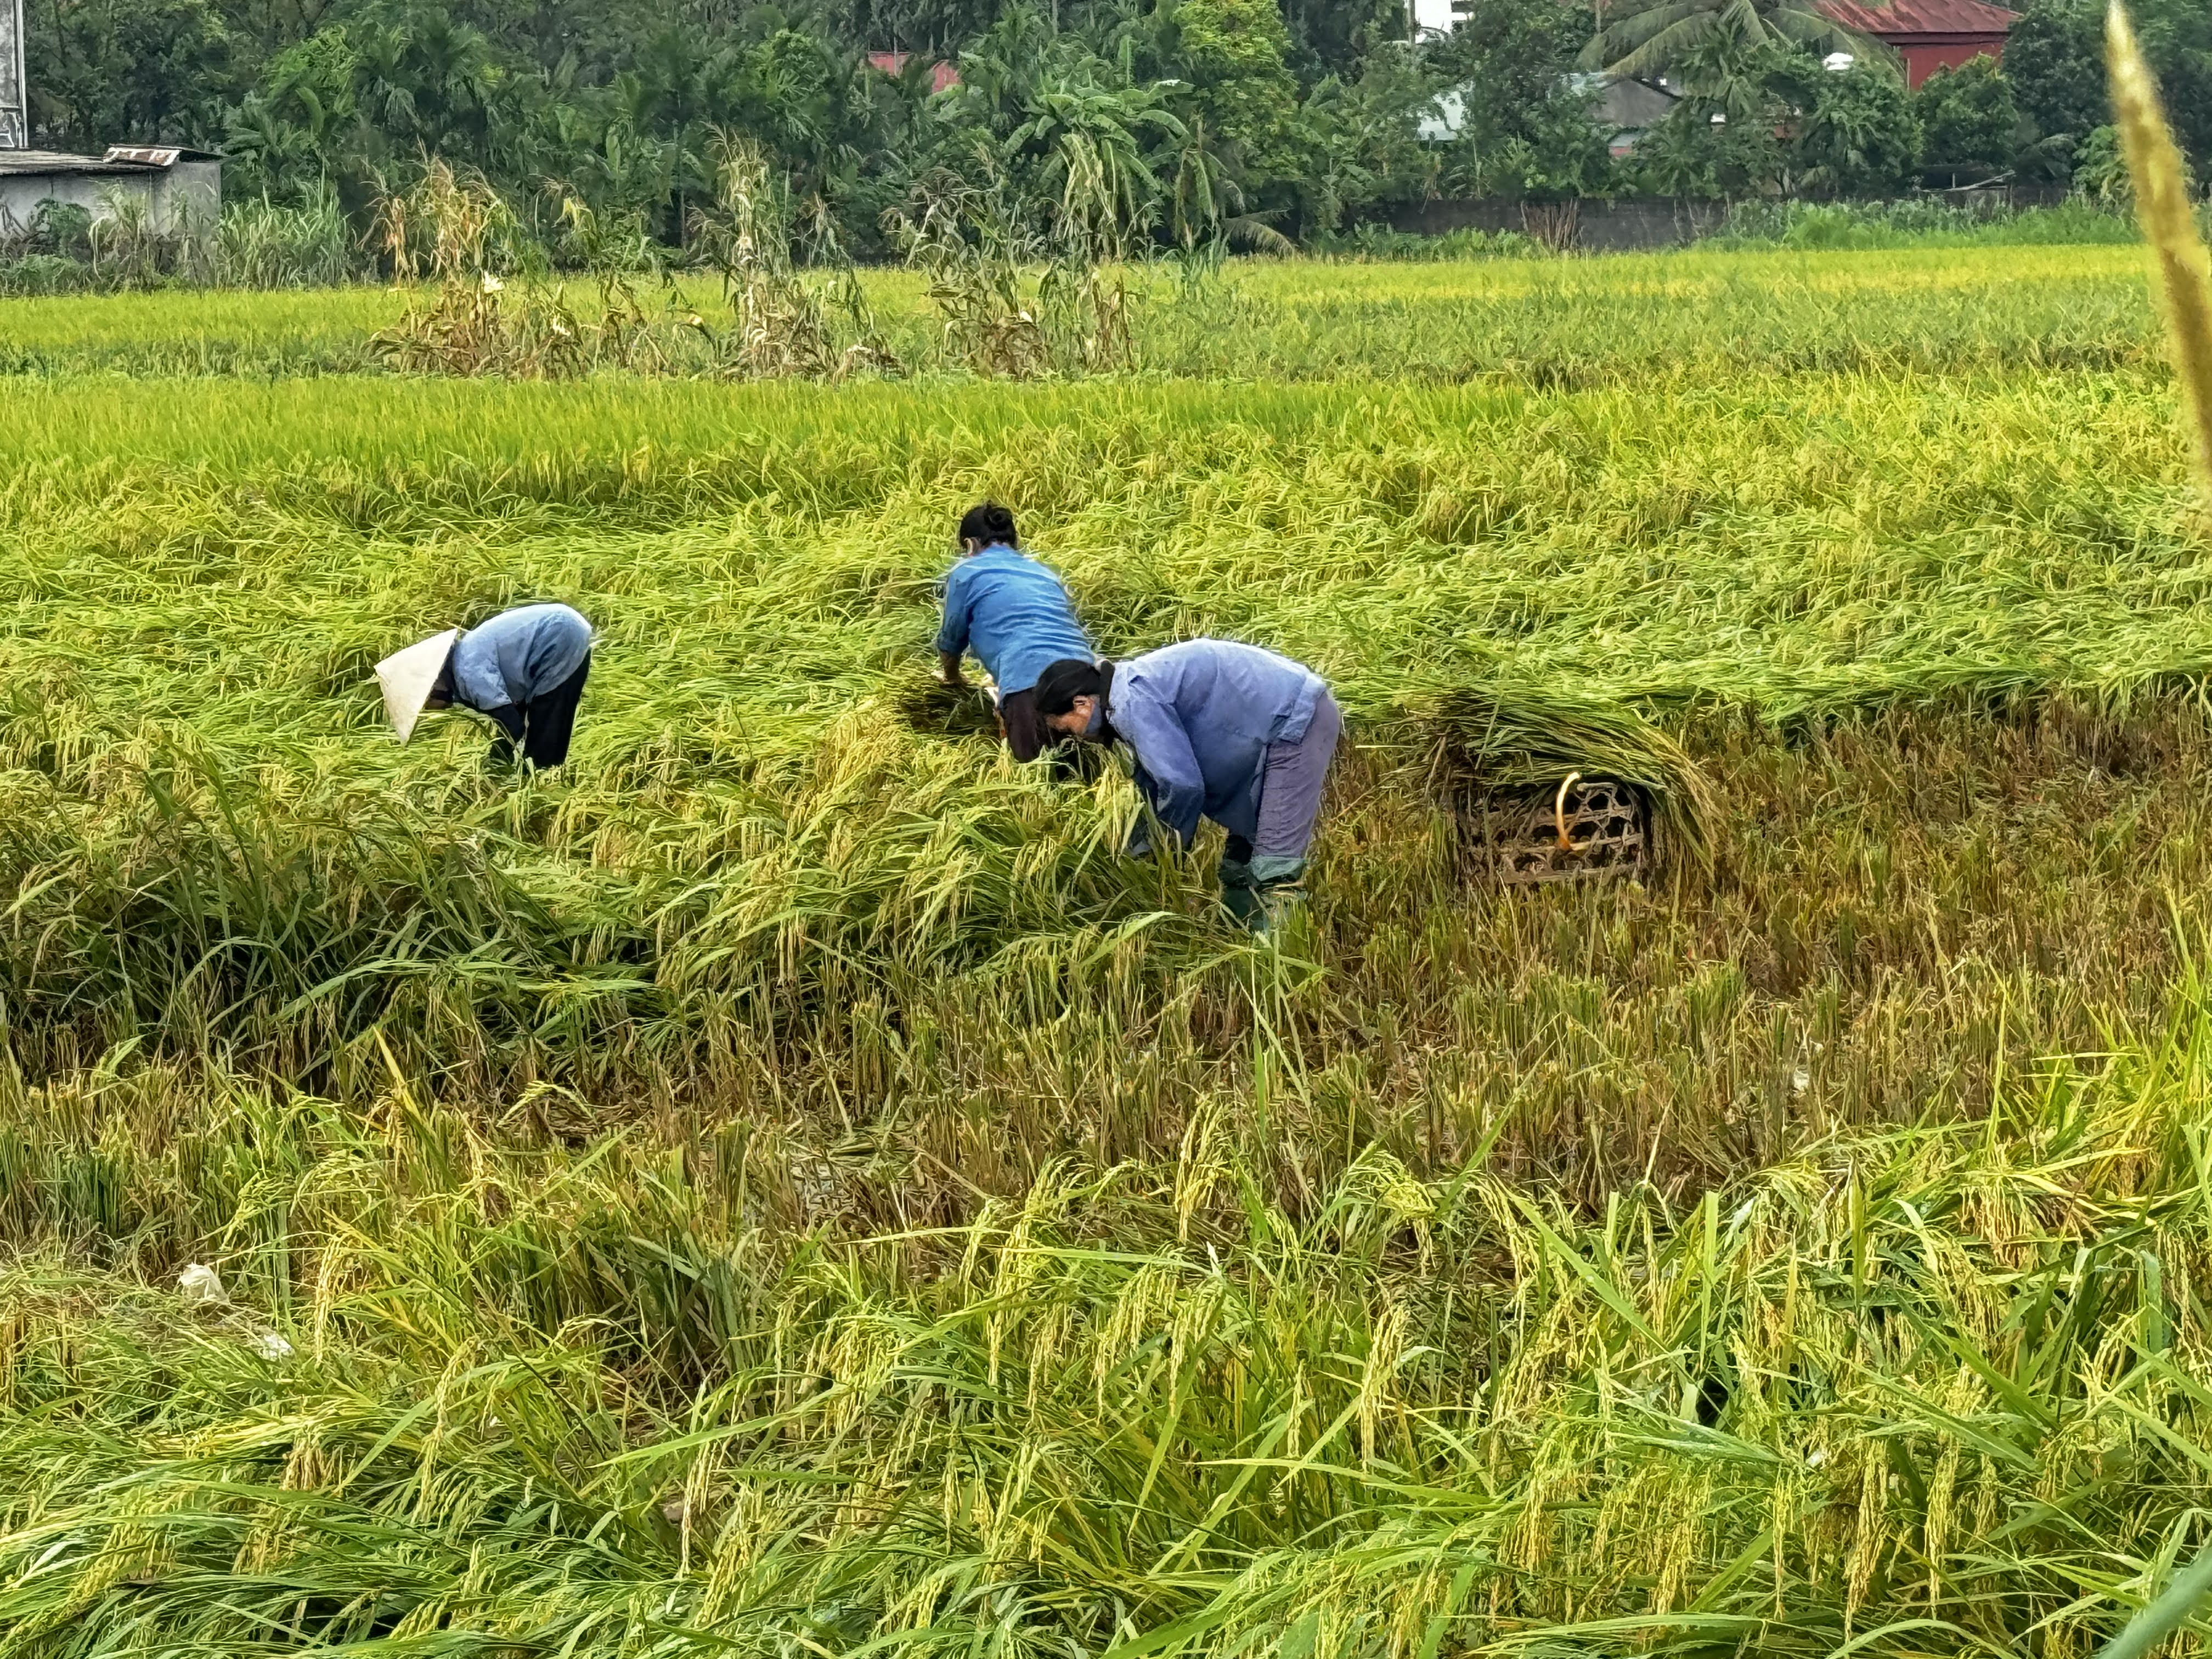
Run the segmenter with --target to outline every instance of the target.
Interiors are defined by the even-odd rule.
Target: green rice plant
[[[296,205],[273,204],[265,198],[227,204],[216,232],[219,279],[226,285],[252,289],[321,288],[345,283],[356,272],[354,238],[334,190],[325,185]]]
[[[1697,386],[1735,375],[1941,374],[2122,369],[2163,361],[2159,326],[2133,249],[2117,246],[2039,246],[1851,252],[1690,252],[1567,261],[1511,258],[1418,264],[1229,261],[1221,277],[1186,294],[1165,270],[1149,276],[1130,315],[1131,341],[1146,379],[1451,384],[1477,380],[1529,387]],[[321,374],[372,368],[367,342],[407,307],[403,291],[361,287],[258,297],[202,290],[117,295],[64,304],[38,298],[0,301],[0,366],[15,373]],[[901,270],[858,272],[871,320],[890,354],[916,370],[959,363],[921,274]],[[669,362],[644,352],[637,365],[654,373],[710,374],[715,361],[686,318],[707,319],[724,304],[715,281],[678,276],[653,317],[654,342]]]
[[[1002,1646],[1181,1655],[1280,1648],[1371,1656],[1450,1651],[2081,1652],[2156,1598],[2201,1528],[2212,1404],[2202,1377],[2207,1012],[2201,983],[2185,979],[2166,1017],[2097,1062],[2048,1061],[2006,1082],[1985,1125],[1836,1135],[1719,1189],[1674,1200],[1639,1184],[1581,1215],[1469,1162],[1425,1182],[1377,1148],[1297,1202],[1273,1170],[1277,1124],[1209,1107],[1169,1156],[1107,1165],[1073,1158],[957,1224],[781,1219],[858,1175],[757,1131],[663,1149],[638,1129],[508,1150],[398,1076],[362,1113],[228,1081],[167,1146],[120,1133],[83,1145],[90,1115],[151,1121],[174,1084],[143,1067],[13,1097],[6,1195],[24,1251],[7,1266],[0,1416],[0,1652],[191,1647],[270,1655],[372,1640],[468,1653],[554,1645],[578,1654],[748,1652]],[[130,1184],[204,1201],[204,1220],[111,1233],[130,1258],[104,1269],[72,1262],[59,1244],[111,1192]],[[189,1307],[168,1287],[186,1255],[215,1258],[235,1300],[229,1310]]]
[[[2151,317],[2124,251],[1980,252],[1237,270],[1192,308],[1146,307],[1132,337],[1175,371],[1054,383],[715,381],[696,357],[566,380],[145,375],[146,365],[329,364],[390,295],[133,295],[76,313],[26,305],[0,457],[0,1653],[295,1652],[372,1642],[438,1652],[1341,1654],[2087,1652],[2161,1599],[2203,1545],[2206,1008],[2212,629]],[[1303,919],[1261,949],[1218,915],[1209,860],[1121,857],[1137,797],[1119,764],[1069,783],[1006,759],[981,707],[928,684],[928,644],[956,515],[986,494],[1012,502],[1110,655],[1205,633],[1249,639],[1314,664],[1348,714]],[[369,676],[393,645],[546,597],[580,604],[601,633],[572,765],[521,782],[484,771],[485,731],[456,712],[393,744]],[[1693,854],[1609,882],[1511,890],[1467,879],[1451,798],[1577,770],[1636,781]],[[927,321],[914,277],[871,286],[888,337]],[[188,1263],[219,1270],[228,1304],[187,1304],[173,1288]]]
[[[471,1096],[552,1083],[617,1112],[746,1109],[868,1127],[902,1122],[985,1193],[1013,1193],[1071,1145],[1140,1152],[1180,1137],[1191,1091],[1247,1090],[1264,1071],[1316,1124],[1315,1183],[1376,1134],[1417,1170],[1491,1135],[1506,1167],[1592,1200],[1627,1176],[1712,1180],[1832,1125],[1905,1121],[1984,1097],[1991,1073],[2134,1018],[2175,957],[2168,892],[2189,915],[2203,884],[2190,692],[2209,657],[2193,545],[2177,533],[2164,384],[2145,375],[1941,382],[1755,380],[1663,405],[1636,392],[850,385],[77,382],[24,386],[0,450],[9,714],[0,726],[8,1017],[24,1064],[66,1073],[123,1045],[203,1054],[349,1097],[386,1077],[382,1050]],[[1310,973],[1255,1003],[1247,960],[1212,920],[1206,862],[1133,866],[1114,854],[1134,800],[1118,773],[1073,792],[1002,769],[987,735],[915,719],[948,525],[981,494],[1011,499],[1113,654],[1206,632],[1252,639],[1311,662],[1337,687],[1352,734],[1321,844]],[[605,635],[573,771],[517,794],[478,773],[483,733],[450,716],[404,751],[383,737],[368,668],[393,643],[543,596],[582,604]],[[1711,852],[1640,884],[1533,898],[1461,887],[1439,744],[1480,785],[1615,769],[1654,784]]]

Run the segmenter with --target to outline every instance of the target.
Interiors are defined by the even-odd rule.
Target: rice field
[[[1171,270],[1139,275],[1136,326],[1139,371],[1152,378],[1448,383],[1489,378],[1516,385],[1596,386],[1624,380],[1759,373],[2119,368],[2156,360],[2156,322],[2137,246],[1915,247],[1885,252],[1687,252],[1590,259],[1513,258],[1422,264],[1239,262],[1188,292]],[[398,322],[411,298],[404,289],[360,288],[250,294],[184,290],[0,301],[0,371],[18,375],[230,375],[262,379],[374,370],[371,337]],[[928,366],[939,346],[918,274],[875,270],[864,284],[888,343],[908,364]],[[716,281],[689,275],[664,286],[641,279],[636,291],[647,313],[722,318],[727,307]],[[558,287],[568,303],[589,310],[593,283],[573,277]]]
[[[2142,249],[2039,247],[1247,269],[1147,311],[1132,374],[1018,386],[932,372],[822,387],[598,374],[561,385],[404,378],[358,356],[404,300],[379,292],[0,301],[0,1655],[307,1654],[1234,1656],[2092,1654],[2197,1554],[2212,1480],[2212,1322],[2197,1293],[2210,1250],[2211,569]],[[1136,798],[1119,770],[1066,784],[1012,769],[969,708],[929,693],[933,598],[961,508],[1008,500],[1109,653],[1225,633],[1300,656],[1333,682],[1348,717],[1307,915],[1279,951],[1253,946],[1214,914],[1209,861],[1120,858]],[[483,732],[450,714],[392,744],[369,671],[395,645],[529,598],[575,603],[602,631],[571,766],[519,786],[485,770]],[[1665,857],[1632,879],[1510,890],[1470,874],[1459,801],[1583,769],[1649,787]],[[918,296],[884,279],[883,313],[921,329]],[[188,1264],[217,1270],[220,1300],[179,1291]]]

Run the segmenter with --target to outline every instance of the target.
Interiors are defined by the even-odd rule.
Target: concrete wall
[[[1683,246],[1717,231],[1729,215],[1727,204],[1666,200],[1585,201],[1552,204],[1492,200],[1440,200],[1393,210],[1387,222],[1395,229],[1422,234],[1439,234],[1462,229],[1525,234],[1553,246],[1592,251],[1621,251]]]
[[[136,199],[144,203],[150,226],[160,234],[211,236],[221,216],[220,162],[179,161],[168,169],[118,173],[88,173],[0,174],[0,235],[19,234],[29,228],[41,203],[49,199],[84,209],[97,221],[112,216],[112,201]]]
[[[1632,251],[1687,246],[1723,229],[1731,210],[1728,203],[1639,198],[1622,201],[1589,200],[1552,204],[1492,200],[1440,200],[1391,210],[1384,221],[1398,231],[1434,235],[1465,228],[1528,234],[1553,247],[1588,252]],[[2065,186],[2050,185],[1972,191],[1971,199],[1984,202],[1999,197],[2008,208],[2054,205],[2066,198]],[[1930,192],[1939,199],[1964,203],[1970,192]]]
[[[222,204],[221,162],[179,161],[160,175],[162,183],[156,188],[155,210],[156,222],[165,227],[165,234],[191,234],[211,237],[220,222]]]

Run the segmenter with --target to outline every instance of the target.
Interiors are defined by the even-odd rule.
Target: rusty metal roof
[[[2015,13],[1981,0],[1891,0],[1886,4],[1864,4],[1856,0],[1815,0],[1818,9],[1843,26],[1893,44],[1905,44],[1915,40],[1948,36],[2002,37],[2018,18]]]
[[[166,169],[182,161],[211,161],[219,159],[208,152],[174,147],[141,147],[115,146],[100,157],[33,149],[0,149],[0,176],[46,175],[82,173],[109,175],[140,174]]]
[[[0,150],[0,176],[81,173],[114,174],[144,173],[149,169],[143,163],[111,161],[107,158],[32,149]]]
[[[179,146],[135,146],[116,145],[108,148],[102,160],[111,162],[127,162],[166,168],[182,161],[206,161],[220,160],[219,156],[211,152]]]

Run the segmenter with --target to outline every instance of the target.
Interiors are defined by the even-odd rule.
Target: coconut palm
[[[1651,0],[1650,3],[1626,7],[1595,36],[1581,54],[1582,64],[1622,78],[1662,75],[1701,48],[1732,47],[1740,52],[1764,45],[1824,54],[1839,51],[1863,58],[1888,61],[1892,55],[1886,46],[1833,21],[1809,0]]]

